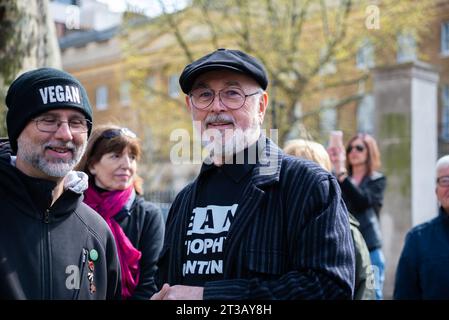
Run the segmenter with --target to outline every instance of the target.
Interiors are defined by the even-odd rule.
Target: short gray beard
[[[63,143],[59,143],[57,146],[71,148],[73,153],[73,158],[67,162],[62,159],[59,159],[54,162],[49,162],[40,152],[41,150],[36,148],[30,141],[20,137],[17,142],[18,144],[18,149],[17,156],[27,162],[33,167],[51,177],[56,177],[61,178],[66,176],[79,162],[87,146],[87,141],[84,142],[82,146],[76,147],[73,142]],[[46,143],[42,146],[38,146],[43,150],[50,145],[56,146],[55,144]]]
[[[209,150],[210,156],[215,163],[219,159],[223,160],[232,158],[234,154],[238,153],[246,148],[256,142],[259,137],[261,126],[258,118],[256,114],[252,120],[251,126],[243,131],[240,129],[233,129],[232,136],[223,142],[223,138],[229,135],[231,130],[225,130],[225,132],[220,132],[222,139],[214,139],[212,142],[207,139],[202,141],[202,145]],[[212,119],[206,118],[204,122],[206,129],[209,122],[219,122],[225,120],[227,121],[232,119],[218,115],[216,116],[211,116]],[[208,138],[207,133],[204,138]],[[233,122],[235,126],[235,121],[233,121]],[[213,132],[211,136],[214,136]],[[226,163],[230,163],[227,160]]]

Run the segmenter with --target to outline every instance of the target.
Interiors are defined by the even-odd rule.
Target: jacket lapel
[[[223,270],[225,279],[232,274],[232,266],[237,255],[242,238],[254,217],[255,214],[260,211],[261,205],[265,195],[265,191],[261,188],[270,185],[279,181],[280,172],[283,154],[281,150],[270,140],[265,138],[265,145],[260,150],[259,159],[252,173],[251,181],[245,189],[242,195],[241,204],[237,210],[235,219],[231,226],[225,242],[224,251],[224,263]]]
[[[170,248],[170,260],[174,262],[169,264],[168,278],[170,279],[170,283],[181,283],[183,276],[183,267],[182,267],[185,248],[184,247],[184,237],[188,224],[190,215],[193,210],[197,191],[198,177],[186,192],[181,201],[176,217],[174,217],[173,227],[169,229],[174,230],[173,234],[169,235],[174,239],[166,242],[175,244],[174,248]]]

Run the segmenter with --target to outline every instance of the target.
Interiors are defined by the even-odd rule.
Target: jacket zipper
[[[77,289],[75,289],[75,291],[73,295],[73,300],[78,300],[80,292],[82,288],[82,281],[84,277],[84,272],[85,266],[87,259],[88,250],[84,248],[82,250],[82,254],[80,266],[79,281],[79,288]]]
[[[46,209],[43,219],[44,225],[44,235],[43,240],[44,238],[43,261],[43,275],[42,279],[43,283],[43,299],[52,299],[51,288],[52,277],[50,267],[51,269],[50,262],[50,244],[49,237],[50,239],[49,223],[50,209]]]

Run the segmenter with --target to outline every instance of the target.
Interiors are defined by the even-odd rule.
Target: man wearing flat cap
[[[11,84],[6,97],[8,140],[3,140],[0,148],[0,299],[81,299],[85,300],[114,299],[120,297],[120,271],[114,239],[105,220],[81,201],[83,192],[87,187],[87,175],[72,170],[80,159],[86,147],[88,137],[92,128],[92,110],[85,90],[78,80],[66,72],[51,68],[41,68],[24,73]]]
[[[342,201],[339,186],[334,177],[312,162],[287,156],[269,139],[264,136],[261,129],[268,102],[268,78],[264,67],[256,58],[237,50],[219,49],[186,66],[178,81],[186,97],[186,104],[204,144],[210,152],[203,164],[198,177],[178,194],[170,210],[167,220],[164,245],[158,263],[158,278],[160,290],[151,299],[350,299],[353,293],[354,275],[354,252],[349,226],[348,212]]]

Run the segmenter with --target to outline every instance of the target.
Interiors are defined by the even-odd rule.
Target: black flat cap
[[[179,82],[182,91],[187,94],[190,92],[196,78],[200,75],[206,72],[218,69],[226,69],[243,73],[254,79],[264,91],[268,85],[268,77],[265,69],[261,62],[255,58],[239,50],[231,50],[222,48],[198,59],[185,67],[180,77]]]

